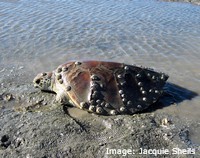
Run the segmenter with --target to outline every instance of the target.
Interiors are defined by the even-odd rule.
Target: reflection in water
[[[0,70],[4,70],[5,67],[20,66],[24,67],[25,74],[32,74],[33,78],[38,72],[45,71],[50,71],[56,68],[60,64],[72,59],[95,59],[110,60],[129,63],[138,64],[154,68],[158,71],[162,71],[168,73],[170,77],[168,81],[185,88],[179,91],[175,86],[167,85],[169,90],[176,95],[176,99],[181,100],[189,99],[187,89],[200,94],[200,72],[199,68],[200,50],[200,7],[187,4],[159,2],[155,0],[63,0],[25,0],[13,1],[0,0]],[[185,109],[189,110],[188,114],[199,114],[199,107],[200,99],[198,95],[189,102],[185,101],[179,103],[183,107],[181,112],[186,113]],[[192,105],[189,109],[187,105]]]
[[[191,100],[199,95],[197,93],[185,88],[179,86],[172,83],[167,82],[164,88],[164,92],[162,96],[161,96],[159,100],[148,109],[147,108],[148,113],[150,111],[155,111],[156,109],[160,109],[171,105],[174,104],[178,106],[182,104],[178,104],[186,100]]]

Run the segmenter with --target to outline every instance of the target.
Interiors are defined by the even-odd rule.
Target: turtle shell
[[[127,114],[132,114],[145,109],[158,100],[162,93],[162,89],[168,77],[166,74],[156,72],[151,69],[121,63],[98,61],[86,61],[82,62],[69,62],[65,64],[61,65],[54,71],[55,77],[55,92],[58,94],[62,94],[61,97],[65,97],[69,99],[73,105],[81,109],[94,113],[106,115]]]

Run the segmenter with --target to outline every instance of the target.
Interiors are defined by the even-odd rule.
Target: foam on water
[[[200,7],[189,4],[177,3],[169,3],[151,0],[55,0],[0,0],[0,66],[8,64],[14,65],[19,63],[25,65],[27,73],[31,72],[33,76],[40,71],[48,71],[53,69],[63,62],[73,59],[95,59],[110,60],[144,65],[169,74],[169,81],[199,94],[200,92],[200,32]],[[176,115],[194,115],[196,120],[200,111],[198,107],[200,103],[200,98],[197,96],[191,100],[180,103],[182,108],[187,110],[178,111]]]

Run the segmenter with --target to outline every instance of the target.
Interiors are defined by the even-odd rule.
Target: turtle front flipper
[[[66,93],[57,93],[56,96],[56,102],[58,102],[60,104],[70,105],[73,106],[73,104],[70,100],[65,94]]]

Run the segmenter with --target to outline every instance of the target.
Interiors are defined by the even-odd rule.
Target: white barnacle
[[[103,113],[103,108],[99,107],[96,108],[96,113],[101,114]]]
[[[123,105],[121,108],[120,106],[120,111],[123,112],[127,111],[126,110],[126,109]]]
[[[139,73],[135,76],[138,78],[142,77],[141,76]]]
[[[119,90],[119,94],[123,94],[124,93],[123,90]]]
[[[125,70],[129,70],[129,67],[127,66],[124,67]]]
[[[76,60],[75,65],[81,65],[81,62],[77,61]]]
[[[58,74],[59,73],[62,71],[62,68],[58,67],[60,68],[56,68],[58,69],[56,70]]]
[[[120,79],[124,77],[122,76],[124,75],[120,74],[116,76]]]
[[[112,115],[116,115],[117,113],[117,111],[115,110],[111,110],[110,113]]]
[[[85,102],[81,102],[80,105],[81,109],[87,108],[87,103]]]
[[[153,81],[154,79],[155,81],[156,77],[154,75],[151,77]]]
[[[61,79],[62,75],[61,77],[61,74],[59,74],[56,76],[57,80]]]
[[[108,103],[106,103],[105,106],[106,108],[110,108],[112,106]]]
[[[143,101],[147,101],[147,98],[145,97],[142,98]]]
[[[96,75],[92,75],[91,78],[93,80],[100,80],[100,78]]]
[[[132,105],[132,101],[128,100],[130,101],[127,101],[127,104],[128,106]]]
[[[58,80],[61,85],[63,82],[63,81],[64,80],[60,79]]]
[[[89,111],[94,112],[95,112],[95,108],[96,109],[94,105],[90,105],[89,107]]]
[[[62,70],[64,72],[68,71],[68,67],[63,67]]]
[[[141,93],[144,94],[146,94],[146,91],[143,90]]]
[[[143,85],[142,82],[138,82],[138,86],[142,86]]]

